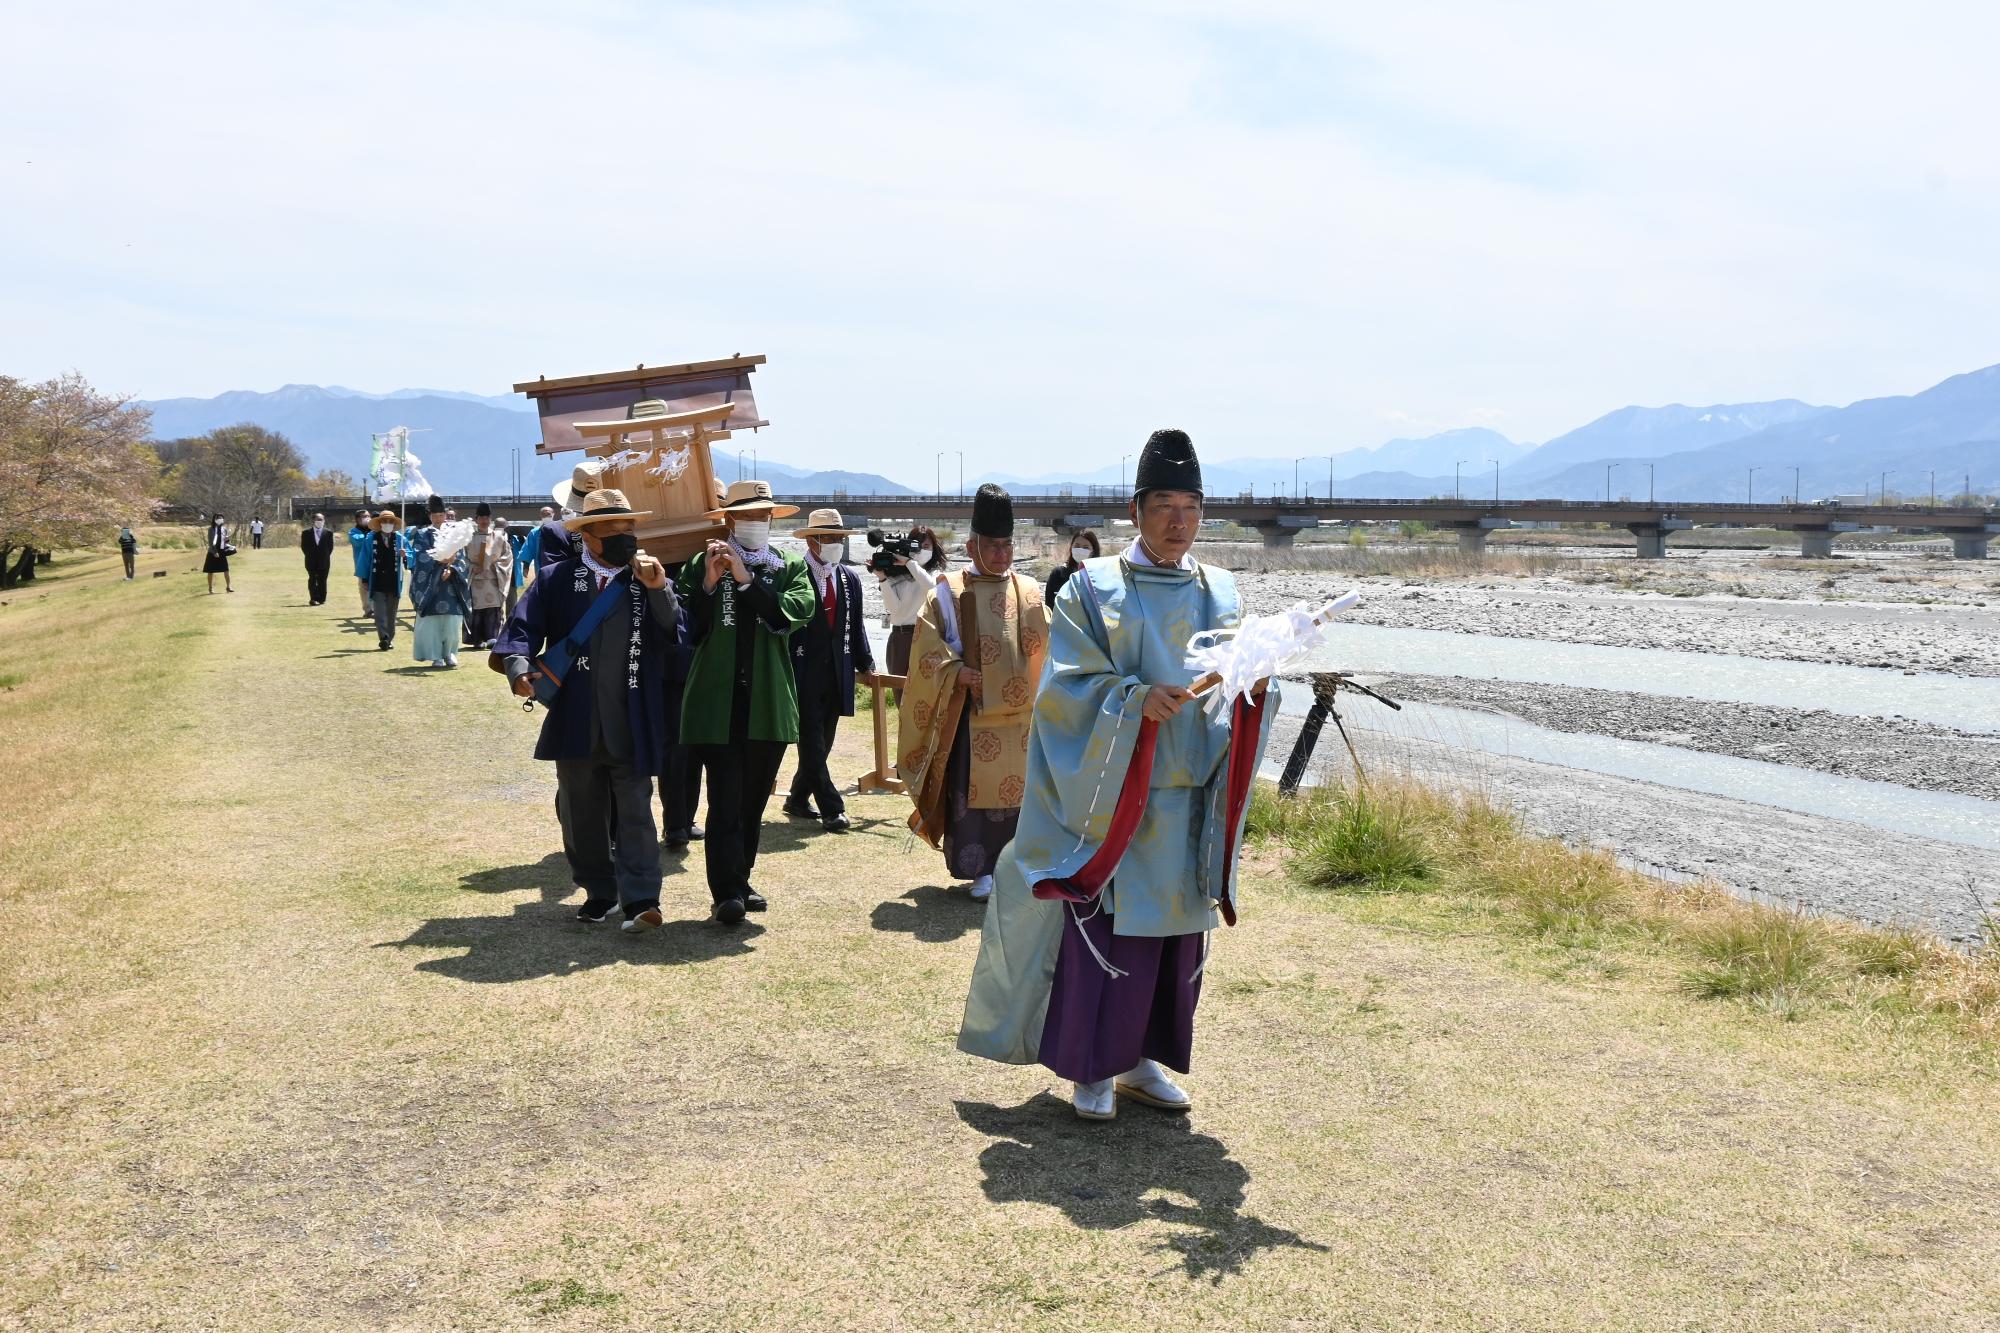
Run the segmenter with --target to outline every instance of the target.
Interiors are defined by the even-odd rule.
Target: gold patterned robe
[[[1047,649],[1049,621],[1040,586],[1020,574],[989,576],[954,571],[939,578],[915,625],[906,690],[899,710],[898,770],[916,804],[909,825],[934,847],[940,847],[951,801],[945,777],[961,714],[969,708],[970,775],[963,803],[973,809],[1013,809],[1021,805],[1034,697]],[[960,671],[974,652],[983,682],[976,702],[960,683]],[[965,655],[947,641],[939,599],[949,597]]]

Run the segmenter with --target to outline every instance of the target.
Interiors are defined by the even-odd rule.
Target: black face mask
[[[611,534],[600,539],[602,562],[613,568],[624,567],[632,562],[638,552],[638,539],[635,534]]]

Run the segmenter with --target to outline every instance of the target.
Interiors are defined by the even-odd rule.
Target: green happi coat
[[[815,612],[816,592],[802,556],[772,551],[783,558],[781,569],[750,565],[754,585],[762,588],[761,595],[739,587],[725,569],[712,594],[704,592],[705,551],[687,560],[676,584],[689,618],[689,632],[696,642],[683,697],[679,744],[729,744],[740,635],[754,635],[749,650],[751,692],[747,739],[795,743],[798,738],[797,688],[790,655],[790,635]],[[756,615],[749,604],[756,599],[776,608],[776,619]]]

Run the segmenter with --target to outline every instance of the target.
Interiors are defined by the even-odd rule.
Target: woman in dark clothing
[[[226,592],[233,592],[228,560],[232,548],[229,543],[226,520],[219,513],[213,517],[208,531],[206,556],[202,570],[207,576],[207,592],[213,594],[213,575],[219,571],[224,575]]]
[[[1053,606],[1057,594],[1085,559],[1096,558],[1101,554],[1100,543],[1095,531],[1087,528],[1078,530],[1071,539],[1067,560],[1052,571],[1045,585],[1045,605]]]

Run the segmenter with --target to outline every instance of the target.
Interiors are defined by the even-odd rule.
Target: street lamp
[[[1886,506],[1886,477],[1894,474],[1893,469],[1881,472],[1881,478],[1878,488],[1878,504]]]
[[[1329,466],[1328,481],[1329,481],[1328,492],[1328,500],[1330,504],[1333,497],[1334,487],[1334,456],[1325,456]]]
[[[1605,499],[1608,505],[1611,501],[1611,474],[1614,469],[1622,464],[1614,463],[1610,463],[1606,465],[1606,478]]]
[[[1300,458],[1295,458],[1294,498],[1298,498],[1300,486],[1298,468],[1298,464],[1306,458],[1310,458],[1315,456],[1303,456]],[[1309,495],[1304,498],[1310,499]]]
[[[1121,465],[1119,491],[1122,496],[1125,491],[1125,464],[1129,459],[1131,455],[1121,456]]]
[[[1461,500],[1459,476],[1461,468],[1466,460],[1456,460],[1454,468],[1454,497],[1455,501]]]
[[[752,462],[752,469],[751,474],[754,481],[758,476],[759,459],[756,448],[750,448],[746,451],[750,454]],[[741,457],[739,454],[739,468],[740,466]]]
[[[1752,466],[1747,469],[1746,490],[1746,504],[1754,503],[1754,474],[1760,467]]]
[[[941,460],[943,456],[943,450],[936,454],[934,461],[934,495],[940,498],[942,497],[941,477]]]
[[[1500,464],[1498,460],[1486,460],[1494,466],[1494,500],[1497,505],[1500,500]]]
[[[1648,505],[1655,504],[1654,472],[1655,465],[1649,461],[1646,465],[1648,472]]]
[[[1794,473],[1794,489],[1791,502],[1795,505],[1802,503],[1801,468],[1795,464],[1792,469]]]
[[[1936,485],[1935,480],[1936,474],[1935,469],[1931,469],[1929,473],[1930,483],[1930,508],[1936,509]]]

